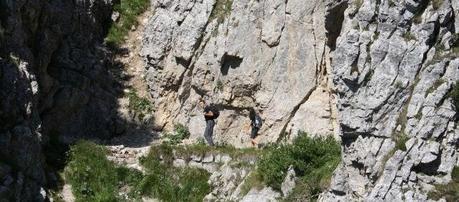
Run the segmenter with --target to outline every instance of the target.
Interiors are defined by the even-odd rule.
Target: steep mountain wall
[[[175,122],[189,125],[193,137],[200,137],[204,127],[198,100],[202,97],[218,105],[223,111],[217,123],[215,139],[219,142],[224,142],[239,146],[248,146],[248,108],[255,107],[260,110],[265,123],[260,142],[272,142],[293,137],[297,130],[303,130],[313,134],[334,134],[341,137],[343,150],[343,162],[333,176],[331,190],[321,196],[321,200],[425,200],[434,183],[448,183],[453,168],[457,163],[457,149],[459,134],[457,127],[457,113],[449,94],[459,77],[457,22],[458,2],[450,0],[436,1],[420,0],[394,1],[390,0],[320,1],[266,1],[234,0],[170,1],[164,0],[155,2],[155,15],[151,18],[145,34],[142,54],[147,64],[147,79],[155,104],[155,117],[159,127],[170,128]]]
[[[0,5],[0,140],[0,199],[15,201],[42,201],[46,194],[44,189],[52,178],[45,170],[42,145],[46,143],[50,135],[55,134],[79,137],[109,137],[114,131],[113,111],[116,107],[116,93],[111,76],[106,66],[106,55],[103,49],[96,46],[101,43],[109,24],[112,5],[110,1],[88,0],[73,1],[61,0],[52,1],[44,0],[1,0]]]
[[[341,136],[343,144],[343,163],[337,170],[333,179],[331,191],[324,195],[326,200],[338,200],[399,201],[403,200],[414,201],[426,200],[428,191],[432,189],[434,184],[444,184],[450,180],[452,168],[458,164],[457,155],[459,132],[457,124],[457,113],[448,94],[459,78],[458,42],[457,33],[459,24],[458,10],[459,2],[450,0],[438,1],[421,0],[417,1],[392,1],[388,0],[376,1],[365,0],[344,2],[348,8],[343,12],[344,16],[341,33],[336,42],[336,48],[332,55],[332,76],[338,98],[337,103]]]
[[[143,37],[142,56],[146,64],[146,78],[154,102],[154,117],[158,127],[168,129],[176,123],[188,125],[194,139],[202,136],[204,123],[198,103],[200,97],[217,104],[222,110],[215,132],[216,141],[242,147],[250,145],[248,111],[252,106],[259,110],[264,122],[259,141],[263,143],[293,138],[299,129],[314,135],[333,134],[342,140],[343,161],[334,174],[330,189],[319,198],[326,201],[347,200],[388,201],[413,200],[426,200],[428,191],[437,183],[448,183],[453,167],[458,165],[457,148],[459,144],[458,116],[449,94],[459,78],[458,39],[457,31],[459,2],[452,0],[408,0],[404,1],[382,0],[317,0],[313,1],[295,0],[284,1],[264,0],[159,0],[152,3],[154,15],[150,18]],[[0,198],[28,201],[44,200],[45,189],[52,177],[45,170],[42,145],[53,135],[76,138],[87,137],[108,138],[123,131],[126,122],[117,114],[117,98],[121,95],[120,86],[110,68],[112,62],[107,51],[101,44],[110,22],[112,2],[108,0],[81,0],[77,1],[55,0],[0,0]]]
[[[326,4],[322,1],[312,1],[306,4],[301,0],[279,1],[254,1],[248,0],[232,1],[228,0],[178,1],[160,0],[155,3],[155,15],[151,18],[144,37],[142,54],[147,64],[147,81],[150,87],[155,105],[155,118],[159,127],[169,128],[176,123],[188,125],[193,137],[200,137],[205,126],[198,102],[200,98],[206,99],[208,103],[215,103],[222,111],[217,123],[215,139],[219,142],[229,143],[238,146],[246,146],[250,144],[248,111],[252,106],[259,110],[265,126],[261,130],[261,142],[275,142],[287,135],[295,136],[297,130],[303,130],[312,134],[334,134],[333,107],[327,74],[329,68],[327,40],[325,32],[324,19]]]

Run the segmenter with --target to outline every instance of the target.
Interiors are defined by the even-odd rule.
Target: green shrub
[[[124,42],[124,38],[128,33],[132,26],[137,26],[138,22],[137,21],[137,17],[141,14],[147,10],[150,2],[149,0],[120,0],[120,3],[114,6],[114,12],[119,12],[120,16],[118,21],[113,23],[108,32],[106,39],[105,39],[108,44],[114,45],[118,45]]]
[[[70,148],[70,161],[65,171],[66,180],[71,184],[77,201],[121,201],[126,200],[119,197],[120,188],[129,186],[128,195],[133,201],[140,200],[141,196],[150,196],[165,201],[202,201],[205,195],[210,192],[210,186],[207,182],[210,175],[205,170],[193,168],[176,168],[172,166],[172,147],[168,145],[163,145],[159,147],[153,147],[148,156],[142,159],[141,162],[145,169],[145,174],[133,169],[117,166],[106,158],[107,150],[101,146],[85,141],[81,141]],[[160,154],[166,163],[160,163]]]
[[[242,186],[241,187],[241,195],[245,196],[252,188],[256,188],[259,189],[263,188],[263,183],[261,179],[262,179],[260,175],[257,170],[254,170],[246,177],[244,182]]]
[[[181,124],[176,124],[174,127],[174,132],[172,133],[166,134],[165,136],[167,139],[166,143],[173,145],[176,145],[182,143],[183,140],[188,138],[190,137],[190,133],[188,129],[188,128]]]
[[[88,141],[81,141],[70,148],[70,161],[64,171],[66,180],[72,185],[72,189],[77,201],[116,201],[123,200],[118,197],[119,187],[125,186],[137,187],[137,183],[143,178],[142,172],[136,170],[117,166],[106,158],[107,150],[104,148]],[[128,194],[134,199],[140,197],[133,192]]]
[[[224,85],[222,81],[220,80],[218,80],[216,84],[216,87],[215,87],[217,91],[222,91],[224,87]]]
[[[106,159],[106,150],[103,148],[98,146],[93,143],[85,141],[80,141],[70,149],[70,161],[65,171],[65,179],[72,185],[72,189],[77,201],[117,201],[117,185],[118,181],[116,169],[114,164]]]
[[[437,185],[435,186],[435,190],[428,193],[429,198],[436,200],[438,200],[441,198],[445,198],[447,202],[448,201],[459,201],[459,167],[454,167],[451,175],[452,179],[448,184],[442,185]]]
[[[129,103],[128,108],[133,112],[137,114],[141,120],[146,116],[144,115],[150,113],[153,111],[153,107],[150,101],[146,98],[140,97],[135,89],[130,89],[130,90],[127,94],[129,101]]]
[[[398,81],[395,83],[395,87],[398,88],[398,89],[403,88],[403,82],[402,81]]]
[[[311,138],[301,131],[299,135],[294,141],[292,145],[283,145],[272,147],[267,149],[258,162],[258,170],[264,183],[279,191],[288,170],[289,166],[292,165],[301,182],[306,185],[308,197],[313,198],[317,197],[316,193],[322,191],[328,186],[332,173],[339,163],[341,155],[341,148],[339,143],[331,136],[324,138]]]
[[[406,42],[408,42],[412,40],[416,40],[416,38],[409,30],[407,31],[404,33],[403,33],[402,37],[404,38]]]
[[[406,142],[410,139],[409,138],[405,133],[401,133],[395,137],[396,149],[403,151],[406,151],[407,150],[406,146]]]
[[[229,16],[231,13],[233,1],[231,0],[217,0],[211,13],[209,21],[215,20],[216,19],[218,23],[219,24],[223,23],[223,22],[227,16]]]
[[[194,168],[177,168],[173,167],[171,162],[165,163],[161,163],[158,155],[162,156],[164,160],[172,156],[171,150],[171,146],[167,145],[158,147],[158,150],[152,150],[146,158],[141,161],[146,170],[146,175],[140,182],[137,188],[138,192],[142,195],[148,195],[159,199],[162,201],[201,201],[210,191],[210,186],[207,182],[210,175],[205,170]]]

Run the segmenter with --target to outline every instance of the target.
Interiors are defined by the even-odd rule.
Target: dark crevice
[[[175,59],[176,63],[181,65],[182,66],[186,68],[188,68],[191,62],[191,59],[188,59],[188,60],[182,57],[175,57]]]
[[[406,7],[409,12],[413,13],[415,18],[423,14],[428,6],[430,2],[430,0],[421,0],[418,5],[412,4],[406,4]],[[411,6],[412,5],[414,6]]]
[[[438,169],[441,163],[441,156],[442,152],[440,151],[435,160],[429,163],[421,163],[413,167],[412,170],[417,173],[420,173],[425,174],[431,176],[437,175],[439,174]]]
[[[356,161],[352,161],[351,165],[353,165],[351,166],[360,170],[363,170],[365,166],[363,165],[365,164]]]
[[[243,58],[237,56],[229,55],[226,53],[222,56],[221,63],[221,72],[224,76],[228,75],[230,67],[231,69],[235,69],[239,67],[243,61]]]
[[[342,196],[346,195],[346,192],[341,191],[337,190],[331,190],[331,193],[335,195]]]
[[[336,49],[336,41],[340,34],[342,29],[342,25],[344,20],[344,13],[345,11],[348,7],[348,3],[347,1],[343,1],[341,2],[340,2],[336,5],[332,5],[332,6],[328,8],[325,21],[325,29],[327,30],[326,34],[327,38],[327,45],[331,50],[332,51]]]

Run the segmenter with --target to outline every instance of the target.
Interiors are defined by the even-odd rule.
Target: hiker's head
[[[206,103],[204,99],[202,97],[199,101],[199,106],[203,108],[206,106]]]
[[[253,108],[250,109],[249,118],[252,120],[254,120],[256,115],[255,109]]]

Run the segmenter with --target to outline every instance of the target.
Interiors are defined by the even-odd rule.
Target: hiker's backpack
[[[213,107],[212,105],[211,110],[213,114],[213,119],[214,119],[218,118],[220,114],[218,109],[214,106]]]
[[[261,118],[258,114],[257,116],[256,114],[254,122],[254,126],[257,128],[261,128],[263,123]]]
[[[220,113],[217,108],[213,107],[212,106],[211,112],[212,110],[212,114],[214,114],[214,118],[213,116],[214,119],[218,118],[219,115],[220,117]]]

